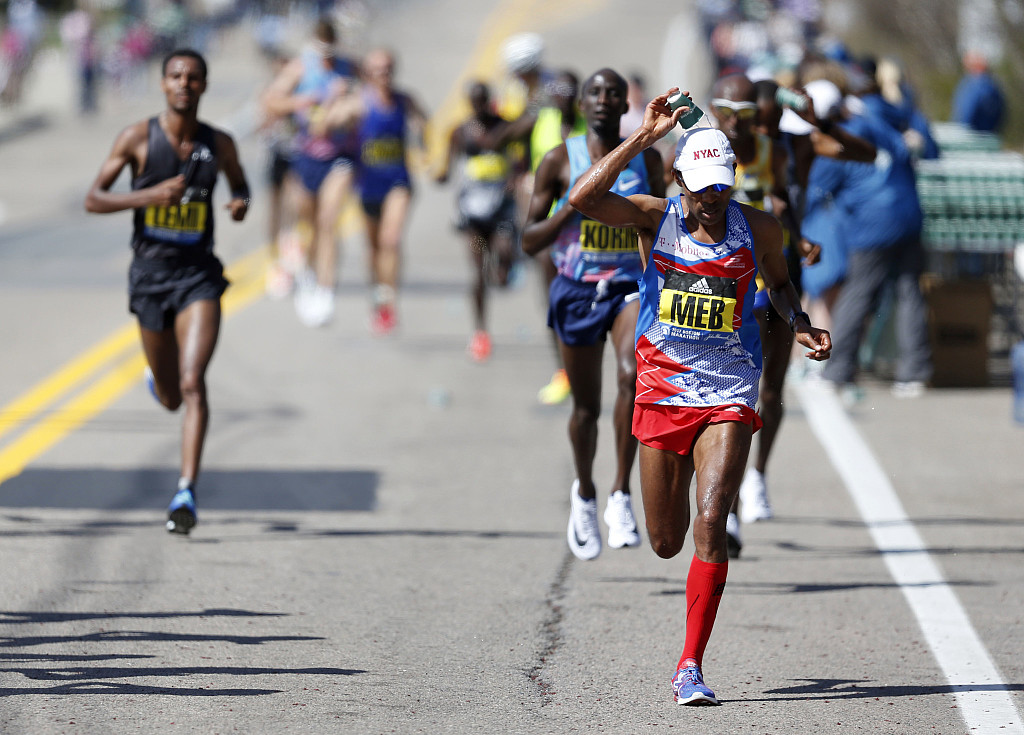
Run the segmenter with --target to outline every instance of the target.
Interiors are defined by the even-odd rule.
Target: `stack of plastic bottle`
[[[925,218],[924,229],[925,244],[930,250],[983,252],[999,252],[1012,250],[1016,244],[1024,239],[1024,156],[1016,152],[999,150],[999,138],[990,134],[979,133],[948,123],[935,125],[934,134],[942,153],[939,159],[920,160],[917,165],[917,187]]]

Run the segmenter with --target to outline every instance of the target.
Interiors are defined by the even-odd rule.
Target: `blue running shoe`
[[[197,518],[194,496],[192,489],[187,487],[178,490],[171,502],[168,511],[168,520],[165,526],[169,532],[187,535],[196,524]]]
[[[682,705],[716,705],[720,704],[713,692],[704,683],[700,667],[692,666],[693,667],[680,668],[676,673],[672,681],[673,690],[676,703]]]
[[[158,404],[161,403],[156,391],[154,375],[150,367],[147,365],[144,371],[144,376],[147,388],[154,399]]]

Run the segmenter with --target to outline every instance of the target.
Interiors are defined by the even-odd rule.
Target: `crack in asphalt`
[[[562,602],[566,592],[567,582],[573,559],[571,552],[566,550],[561,564],[548,590],[545,600],[547,611],[538,629],[539,647],[535,664],[527,671],[527,675],[540,694],[542,708],[550,703],[551,697],[555,692],[552,683],[543,674],[547,664],[560,648],[562,643],[562,624],[564,617]]]

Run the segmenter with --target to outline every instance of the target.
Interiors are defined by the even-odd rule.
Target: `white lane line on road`
[[[906,514],[889,480],[840,403],[834,391],[823,385],[804,383],[793,386],[812,429],[826,451],[858,508],[893,578],[899,585],[957,699],[959,710],[970,731],[1024,734],[1024,726],[1003,679],[958,599],[927,552],[925,544]]]

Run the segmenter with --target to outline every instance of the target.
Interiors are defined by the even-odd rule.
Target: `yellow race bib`
[[[583,219],[581,222],[580,237],[581,250],[586,253],[613,253],[636,252],[638,248],[638,237],[635,229],[610,227],[594,220]]]
[[[190,203],[163,207],[149,206],[145,212],[145,224],[147,228],[151,228],[181,232],[198,233],[204,231],[208,212],[208,205],[204,202],[188,202]]]
[[[670,270],[666,273],[659,303],[659,318],[661,323],[675,330],[694,330],[716,332],[734,332],[734,319],[736,304],[736,280]]]
[[[465,173],[467,178],[474,181],[492,183],[502,182],[507,179],[509,172],[509,164],[504,155],[498,153],[490,152],[474,155],[467,160],[465,166]]]
[[[362,148],[361,160],[363,164],[370,167],[402,163],[404,159],[404,147],[402,141],[396,138],[383,138],[367,141]]]
[[[151,206],[146,208],[144,214],[144,231],[147,236],[184,245],[199,243],[205,233],[209,208],[208,202],[189,202],[165,207]]]

